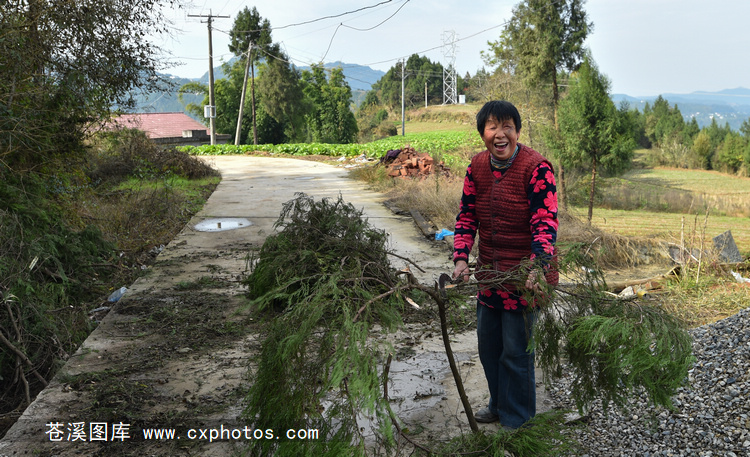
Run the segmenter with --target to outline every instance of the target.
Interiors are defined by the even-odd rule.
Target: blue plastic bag
[[[436,232],[435,236],[435,240],[443,240],[445,236],[453,236],[455,232],[445,229],[440,230],[442,231]]]

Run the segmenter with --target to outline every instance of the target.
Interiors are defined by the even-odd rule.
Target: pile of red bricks
[[[436,167],[443,168],[441,164],[435,164],[433,158],[426,153],[417,153],[414,148],[408,146],[400,150],[390,151],[384,162],[387,167],[389,176],[405,178],[408,177],[425,177],[434,172]],[[398,156],[390,152],[394,153],[398,152]]]

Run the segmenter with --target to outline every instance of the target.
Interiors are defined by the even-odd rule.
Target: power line
[[[363,32],[372,30],[382,25],[389,20],[395,16],[406,5],[411,0],[406,0],[393,14],[381,22],[374,26],[369,28],[361,29],[349,26],[342,23],[339,25],[356,31],[361,31]]]
[[[327,16],[311,20],[298,23],[291,24],[280,27],[272,28],[272,30],[278,30],[295,26],[304,25],[311,23],[318,22],[327,19],[335,18],[362,11],[367,9],[371,9],[391,2],[394,0],[387,0],[377,4],[338,14],[337,15]]]
[[[342,23],[339,24],[334,32],[333,36],[331,38],[327,49],[320,61],[324,60],[330,50],[337,32],[342,27],[346,27],[356,31],[369,31],[374,29],[382,25],[389,20],[395,16],[410,0],[406,0],[393,14],[378,24],[372,27],[364,29],[360,29],[345,25]]]

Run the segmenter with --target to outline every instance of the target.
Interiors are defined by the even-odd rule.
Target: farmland
[[[639,150],[634,168],[622,175],[599,180],[599,191],[591,223],[604,230],[628,236],[651,237],[679,243],[681,237],[699,242],[697,236],[705,233],[705,240],[710,246],[711,239],[729,229],[743,255],[750,255],[750,179],[721,173],[714,171],[642,167],[642,159],[651,151]],[[416,110],[406,123],[406,135],[398,135],[364,144],[337,145],[319,144],[246,145],[237,147],[231,145],[205,146],[190,149],[191,154],[250,154],[259,151],[272,154],[299,156],[355,157],[363,154],[371,158],[381,158],[389,149],[398,149],[408,145],[420,152],[426,152],[445,162],[460,177],[471,155],[481,150],[483,146],[466,108],[434,107],[434,110]],[[586,208],[574,207],[570,210],[581,216],[586,214]],[[459,200],[452,192],[442,192],[448,198]]]

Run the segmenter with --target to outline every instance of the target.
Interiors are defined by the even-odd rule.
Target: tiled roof
[[[145,132],[151,139],[160,138],[166,138],[183,137],[183,130],[201,130],[207,133],[207,127],[183,113],[179,112],[172,112],[170,113],[148,113],[124,114],[113,120],[113,122],[116,126],[126,128],[136,128]]]

